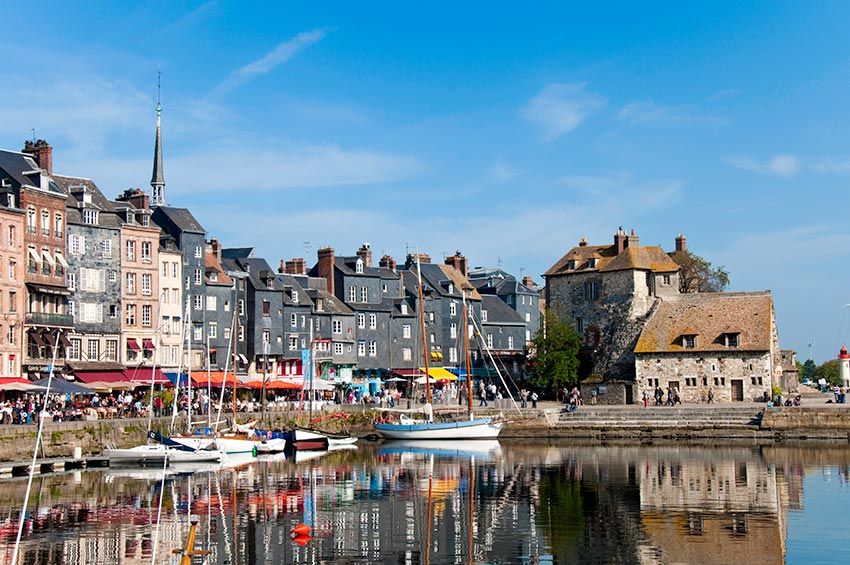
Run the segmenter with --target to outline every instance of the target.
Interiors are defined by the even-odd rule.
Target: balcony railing
[[[26,323],[29,324],[43,325],[57,327],[73,327],[73,316],[66,314],[32,312],[26,314]]]

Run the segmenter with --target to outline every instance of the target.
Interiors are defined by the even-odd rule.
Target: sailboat
[[[385,438],[407,440],[452,440],[495,439],[501,431],[502,423],[495,422],[490,418],[475,418],[473,412],[473,397],[468,329],[464,330],[466,351],[467,395],[469,420],[434,422],[431,401],[428,346],[425,337],[424,299],[422,289],[421,266],[417,255],[417,267],[420,326],[423,343],[423,357],[425,368],[427,404],[423,408],[427,419],[417,420],[401,414],[398,422],[385,422],[373,424],[377,432]],[[463,290],[463,308],[467,329],[469,324],[469,313],[466,303],[466,290]]]

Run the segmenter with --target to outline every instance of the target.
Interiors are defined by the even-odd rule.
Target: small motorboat
[[[327,450],[329,443],[329,439],[328,434],[319,431],[302,428],[294,428],[293,444],[296,450]]]
[[[293,433],[288,431],[272,430],[255,430],[255,434],[262,442],[256,447],[259,454],[282,453],[293,440]]]
[[[328,438],[329,446],[336,446],[351,445],[355,444],[358,440],[358,438],[354,436],[329,435]]]
[[[104,454],[108,459],[110,466],[130,465],[137,466],[155,466],[153,465],[165,466],[169,453],[168,447],[162,444],[147,444],[129,448],[110,448],[105,450]]]

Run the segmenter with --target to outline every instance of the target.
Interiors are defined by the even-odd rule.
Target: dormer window
[[[576,264],[575,260],[569,260],[567,263],[567,269],[570,270],[574,270],[576,266]]]
[[[408,313],[408,305],[406,304],[401,304],[400,308],[402,316],[403,315],[407,315]]]
[[[694,349],[696,346],[696,335],[692,334],[682,335],[682,344],[684,348],[689,349]]]
[[[595,258],[591,258],[589,259],[588,260],[588,268],[596,268],[597,264],[597,259]]]
[[[217,282],[218,280],[218,276],[217,272],[213,271],[209,273],[209,278],[211,282]]]
[[[735,332],[729,332],[724,334],[724,339],[726,347],[739,347],[740,343],[740,334]]]
[[[355,270],[357,274],[362,274],[363,270],[364,264],[361,258],[358,258],[355,264]]]
[[[449,283],[448,288],[448,293],[450,294],[454,294],[454,287],[452,283]]]
[[[293,289],[291,292],[291,298],[292,302],[297,304],[299,300],[297,291]]]
[[[99,211],[94,209],[87,208],[83,210],[83,223],[91,225],[97,225],[99,217]]]
[[[482,323],[483,322],[487,322],[488,320],[488,312],[486,309],[482,309],[481,314]]]

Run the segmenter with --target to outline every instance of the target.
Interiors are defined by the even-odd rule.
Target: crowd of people
[[[25,425],[37,423],[37,414],[43,412],[53,422],[122,418],[147,417],[147,406],[144,393],[135,393],[128,391],[105,394],[80,395],[60,394],[50,394],[45,401],[44,394],[24,394],[13,400],[9,399],[0,403],[0,423]]]

